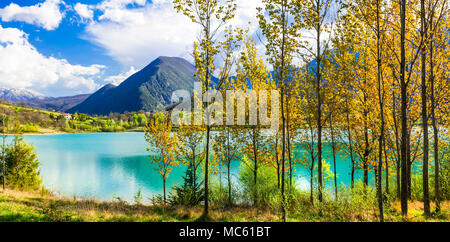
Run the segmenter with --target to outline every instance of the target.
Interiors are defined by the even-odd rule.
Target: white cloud
[[[145,0],[105,0],[96,6],[100,9],[104,9],[102,10],[109,9],[114,9],[126,7],[127,5],[134,4],[138,6],[143,6],[145,5],[147,1]],[[163,0],[155,0],[152,2],[161,2],[165,0]]]
[[[75,12],[82,18],[82,20],[86,21],[87,20],[92,20],[92,19],[94,16],[94,12],[92,8],[88,5],[79,3],[77,3],[74,7]]]
[[[94,6],[100,13],[96,20],[87,25],[85,38],[97,45],[104,48],[109,56],[126,66],[131,66],[142,67],[154,59],[160,56],[171,56],[188,57],[197,33],[197,26],[190,21],[187,17],[177,13],[173,8],[171,0],[160,0],[145,4],[145,0],[108,0]],[[126,6],[133,3],[135,7],[131,8]]]
[[[237,6],[236,15],[234,19],[232,20],[231,25],[243,28],[247,28],[248,27],[250,31],[250,33],[253,33],[258,29],[259,25],[257,18],[257,9],[258,7],[262,7],[264,6],[261,0],[237,0],[236,2]],[[251,22],[250,24],[249,26],[249,22]]]
[[[107,54],[124,65],[142,67],[159,56],[176,56],[190,59],[193,44],[198,34],[199,26],[193,23],[181,13],[177,13],[173,7],[172,0],[155,0],[151,1],[139,0],[106,0],[96,5],[91,5],[91,7],[96,9],[99,13],[95,20],[89,23],[86,27],[86,34],[84,38],[105,49]],[[251,20],[250,32],[253,34],[258,28],[258,23],[256,17],[257,7],[262,5],[261,0],[237,0],[237,6],[238,6],[236,18],[231,22],[234,26],[247,27]],[[129,7],[131,3],[134,7]]]
[[[29,43],[27,34],[20,30],[15,28],[3,28],[0,24],[0,85],[4,87],[17,88],[28,88],[45,94],[54,96],[69,95],[76,93],[88,93],[96,90],[99,86],[94,80],[100,75],[105,67],[101,65],[93,65],[89,66],[73,65],[64,59],[58,59],[52,56],[47,57],[38,52],[34,46]]]
[[[5,22],[16,21],[27,22],[25,23],[36,25],[43,28],[47,30],[53,30],[57,28],[62,21],[63,15],[60,11],[60,5],[65,3],[61,0],[47,0],[43,3],[39,3],[33,6],[28,6],[22,7],[14,3],[12,3],[4,8],[0,10],[0,15],[1,19]]]
[[[129,77],[137,72],[137,71],[133,66],[129,68],[131,69],[130,70],[124,73],[120,73],[120,74],[115,76],[111,76],[105,79],[105,83],[109,83],[113,84],[117,86],[119,85]]]

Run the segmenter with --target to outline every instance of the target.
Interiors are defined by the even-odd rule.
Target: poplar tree
[[[406,0],[400,0],[400,25],[401,23],[400,32],[400,49],[401,53],[400,62],[400,78],[401,100],[401,172],[401,210],[403,216],[407,216],[408,212],[408,192],[407,175],[406,177],[407,169],[407,161],[408,163],[407,154],[408,150],[407,125],[407,84],[405,74],[406,76],[406,49],[405,45],[406,37]]]
[[[6,143],[6,139],[8,130],[7,119],[8,119],[6,115],[4,114],[3,113],[2,120],[3,132],[2,138],[3,142],[2,147],[2,184],[3,190],[5,190],[6,184]]]
[[[441,115],[446,115],[439,111],[443,109],[442,105],[446,105],[439,100],[448,99],[450,95],[448,91],[450,83],[448,80],[448,70],[450,54],[448,47],[449,36],[448,31],[450,27],[448,16],[450,10],[446,0],[437,0],[431,1],[431,5],[429,21],[429,54],[430,72],[429,77],[430,87],[431,125],[433,129],[433,146],[434,168],[434,182],[436,213],[439,213],[441,208],[440,203],[441,198],[440,189],[440,165],[439,136],[440,130],[438,124],[438,120]],[[440,125],[442,125],[442,120]]]
[[[174,167],[178,166],[179,162],[176,158],[176,152],[177,140],[176,136],[172,134],[172,126],[170,122],[166,122],[165,120],[155,118],[145,129],[145,139],[149,146],[146,150],[152,153],[148,156],[151,163],[157,166],[153,169],[159,173],[163,181],[163,198],[165,204],[166,202],[166,182],[171,172]]]
[[[236,5],[234,0],[173,0],[174,6],[177,11],[190,18],[192,22],[198,24],[202,30],[199,38],[199,42],[194,44],[194,54],[197,80],[202,83],[203,96],[207,91],[212,89],[211,79],[215,69],[215,58],[219,53],[220,46],[217,41],[217,37],[221,28],[225,26],[230,20],[234,18],[236,10]],[[205,189],[204,218],[208,217],[209,210],[209,168],[211,132],[210,120],[207,120],[206,131],[205,171],[204,179]]]
[[[430,211],[429,182],[428,168],[429,158],[429,147],[428,124],[428,113],[427,108],[428,104],[427,99],[428,94],[427,91],[427,71],[426,67],[427,53],[427,45],[423,43],[421,51],[421,88],[422,110],[422,118],[423,140],[423,164],[422,168],[423,186],[423,191],[424,213],[425,217],[430,217]],[[421,38],[423,42],[427,42],[428,34],[428,25],[426,17],[425,7],[425,0],[420,0],[420,7],[421,29]]]
[[[263,0],[264,8],[258,8],[258,16],[259,24],[266,41],[266,53],[269,62],[273,67],[275,71],[275,77],[278,83],[277,89],[280,91],[281,103],[281,112],[282,124],[281,130],[282,136],[281,140],[282,144],[281,165],[281,176],[282,216],[282,220],[286,221],[285,175],[286,157],[286,129],[287,125],[286,120],[286,85],[288,78],[289,70],[292,66],[293,58],[297,45],[297,41],[299,34],[299,30],[294,22],[289,20],[295,13],[293,6],[293,0]]]
[[[323,82],[323,62],[325,57],[325,53],[329,50],[329,39],[327,40],[323,35],[330,32],[330,25],[332,21],[330,17],[330,8],[334,1],[332,0],[313,0],[309,1],[297,0],[295,3],[297,15],[295,16],[298,26],[307,30],[313,30],[313,34],[312,38],[314,43],[307,41],[301,45],[308,55],[310,55],[315,62],[315,80],[317,104],[317,115],[316,119],[318,132],[317,138],[318,174],[318,197],[320,202],[323,202],[323,140],[322,142],[324,120],[323,119],[323,101],[325,93],[324,94],[322,88]]]
[[[186,178],[189,178],[189,183],[187,188],[191,189],[191,194],[184,194],[190,197],[181,198],[187,200],[193,204],[197,204],[199,198],[203,198],[203,194],[196,194],[203,191],[200,188],[201,182],[198,182],[198,171],[204,159],[205,154],[203,145],[204,137],[204,130],[202,126],[181,125],[176,133],[177,137],[177,148],[176,146],[177,157],[180,161],[184,165],[188,168],[186,172]]]

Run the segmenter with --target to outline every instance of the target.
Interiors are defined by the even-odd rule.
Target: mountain
[[[90,114],[107,115],[112,112],[123,113],[127,111],[138,111],[143,110],[147,112],[155,112],[164,110],[164,107],[171,104],[172,93],[177,90],[193,90],[195,67],[189,62],[184,59],[175,57],[159,57],[144,68],[127,79],[118,86],[108,84],[93,94],[83,102],[67,111],[72,114],[76,112]]]
[[[5,101],[17,103],[32,101],[38,100],[42,100],[46,98],[48,98],[44,95],[30,90],[14,88],[0,88],[0,99],[4,99]]]
[[[0,98],[8,102],[17,103],[23,103],[34,108],[49,110],[47,109],[52,109],[59,112],[64,112],[69,109],[79,104],[88,98],[91,94],[85,94],[73,96],[63,97],[53,98],[55,97],[48,97],[44,95],[37,92],[25,89],[9,88],[0,88]]]
[[[51,109],[60,112],[65,112],[69,109],[81,103],[87,99],[90,95],[91,94],[81,94],[81,95],[62,97],[53,98],[53,97],[49,98],[34,100],[26,101],[25,103],[30,106],[35,108],[44,109],[46,110]]]

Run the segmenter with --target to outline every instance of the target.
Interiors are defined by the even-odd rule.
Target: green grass
[[[121,202],[100,202],[93,200],[62,199],[49,195],[42,195],[37,193],[22,192],[8,190],[0,192],[0,221],[19,222],[102,222],[190,222],[202,220],[202,207],[189,208],[185,207],[175,207],[132,205]],[[319,216],[319,210],[311,205],[306,204],[288,213],[288,221],[314,222],[367,221],[377,221],[376,208],[362,211],[336,209],[335,204],[331,203],[323,207],[323,216]],[[259,222],[280,221],[279,212],[266,208],[255,208],[247,206],[228,208],[216,208],[212,207],[208,221],[223,222]],[[408,221],[412,222],[431,221],[450,221],[450,202],[443,202],[441,215],[425,220],[420,202],[411,202],[409,216],[406,220],[401,216],[398,203],[394,203],[391,207],[386,208],[386,221]]]

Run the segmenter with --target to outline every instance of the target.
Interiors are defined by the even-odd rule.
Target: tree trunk
[[[384,146],[384,151],[385,167],[385,178],[386,194],[390,194],[389,183],[389,164],[388,160],[386,144],[386,140],[385,139]]]
[[[164,204],[166,204],[166,180],[167,179],[163,178],[163,197],[164,195],[163,200],[164,200]]]
[[[283,0],[282,5],[282,22],[283,20],[282,33],[281,59],[280,81],[281,83],[281,103],[282,125],[282,164],[281,184],[282,204],[281,209],[282,207],[282,222],[286,222],[285,194],[285,168],[286,138],[286,122],[284,106],[285,99],[284,97],[285,93],[284,86],[284,78],[283,74],[285,66],[285,53],[286,31],[286,26],[287,22],[286,15],[286,4],[287,6],[286,0]]]
[[[229,161],[227,165],[227,171],[228,187],[228,199],[229,205],[231,208],[232,204],[232,193],[231,176],[230,172],[231,168],[231,161]]]
[[[400,147],[398,127],[396,109],[397,111],[396,104],[396,99],[395,92],[394,90],[392,94],[393,96],[393,115],[394,127],[396,147],[397,156],[396,159],[396,177],[397,193],[397,197],[400,201],[401,197],[401,175],[400,171],[401,163],[401,151]]]
[[[406,177],[407,169],[407,148],[408,150],[407,143],[408,142],[407,135],[407,101],[407,84],[405,80],[406,57],[405,46],[406,19],[406,0],[400,0],[401,8],[400,6],[401,29],[401,48],[400,74],[401,94],[401,168],[402,172],[401,183],[401,206],[402,214],[405,218],[408,213],[408,194],[407,175]]]
[[[197,172],[196,156],[196,150],[195,148],[191,149],[193,150],[193,166],[192,164],[193,170],[193,185],[194,191],[196,191],[197,183],[196,184],[197,177],[196,170]]]
[[[366,189],[369,184],[368,183],[368,164],[369,150],[368,148],[369,144],[368,133],[368,129],[366,126],[364,134],[365,138],[365,149],[363,157],[363,182]]]
[[[6,140],[6,118],[7,117],[3,116],[3,134],[2,159],[2,182],[3,190],[7,189],[6,188],[6,158],[5,160],[6,146],[5,144]]]
[[[289,128],[288,128],[287,133],[287,140],[288,150],[289,168],[289,176],[290,182],[289,180],[290,188],[291,189],[292,189],[293,183],[293,170],[292,155],[290,137],[290,133]],[[289,114],[287,112],[288,116],[289,118]],[[290,126],[286,126],[288,127],[289,127]]]
[[[332,149],[333,156],[334,174],[334,180],[335,196],[335,200],[336,202],[338,198],[338,194],[337,177],[336,158],[336,147],[334,130],[333,123],[332,115],[330,115],[330,127],[331,131]]]
[[[257,179],[258,163],[257,150],[258,146],[256,128],[253,128],[253,146],[254,164],[254,184],[255,188],[254,195],[254,205],[257,206],[258,204],[258,194]]]
[[[278,164],[277,167],[277,178],[278,186],[277,186],[279,190],[280,188],[280,184],[281,186],[280,181],[280,168]]]
[[[347,105],[347,112],[346,116],[347,122],[347,130],[349,142],[349,146],[350,156],[352,166],[351,173],[351,187],[353,190],[354,186],[355,170],[355,163],[353,153],[353,151],[352,136],[350,128],[350,120],[349,116],[350,108],[348,104],[348,101],[346,101]]]
[[[337,201],[338,196],[338,192],[337,175],[336,158],[336,145],[333,137],[333,143],[332,147],[333,151],[333,155],[334,171],[334,177],[335,193],[335,200]]]
[[[211,128],[209,124],[209,119],[207,124],[206,131],[206,144],[205,165],[204,184],[205,188],[204,207],[204,217],[207,217],[209,212],[209,171],[210,139],[210,134]],[[211,57],[210,56],[209,45],[207,45],[206,56],[206,63],[205,82],[207,83],[204,83],[207,89],[209,87],[210,71],[210,61]],[[210,42],[210,23],[210,19],[207,20],[207,25],[205,31],[206,39],[209,44]],[[208,115],[208,120],[210,116],[211,115]],[[202,94],[202,98],[203,100],[203,96]]]
[[[309,149],[311,160],[311,164],[309,168],[310,174],[310,201],[312,206],[314,206],[314,168],[315,164],[314,149],[314,131],[312,125],[309,125],[310,130],[311,134],[311,143]],[[310,120],[310,124],[311,123],[314,121]]]
[[[288,90],[286,106],[286,112],[287,118],[286,122],[287,132],[287,146],[289,165],[289,185],[290,185],[289,189],[292,189],[293,177],[293,167],[291,153],[290,131],[290,127],[289,125],[290,121],[289,102],[289,90]]]
[[[275,146],[275,155],[276,159],[277,173],[277,179],[278,189],[280,189],[280,168],[278,156],[278,131],[276,135],[275,139],[276,137]]]
[[[318,115],[317,119],[318,131],[318,189],[318,196],[319,202],[323,202],[323,180],[322,175],[323,177],[322,170],[322,111],[321,88],[321,50],[320,45],[321,27],[319,21],[316,26],[317,36],[316,42],[317,46],[317,54],[316,58],[317,62],[316,69],[317,87],[316,88],[318,104]],[[321,7],[319,0],[317,2],[316,15],[320,16]]]
[[[411,146],[410,135],[411,135],[408,130],[407,139],[407,183],[408,199],[411,200],[412,200],[412,189],[411,191],[412,183],[412,169],[411,150]]]
[[[422,115],[423,137],[423,167],[422,172],[423,178],[424,214],[427,219],[430,215],[430,205],[428,177],[429,148],[428,131],[428,124],[427,101],[427,94],[426,71],[426,44],[422,43],[421,57],[422,63],[421,77],[422,85],[421,83],[422,109]],[[427,36],[427,31],[425,15],[425,0],[420,0],[421,10],[421,28],[422,42],[426,42]]]
[[[436,108],[435,94],[434,73],[434,52],[433,31],[431,31],[430,36],[430,71],[431,97],[430,95],[431,103],[431,115],[433,131],[434,141],[433,147],[434,149],[435,175],[435,193],[436,213],[440,213],[440,199],[439,168],[439,139],[438,135],[439,133],[436,120],[435,108]],[[431,23],[433,23],[434,13],[434,8],[431,13]]]
[[[284,104],[284,91],[282,87],[282,93],[281,97],[282,97],[281,107],[282,111],[281,110],[282,116],[282,160],[281,183],[282,203],[282,218],[283,222],[286,222],[286,218],[285,199],[285,154],[286,150],[285,137],[286,139],[285,132],[285,123]]]
[[[381,128],[379,139],[379,151],[377,177],[377,190],[379,210],[380,218],[380,222],[384,222],[383,202],[382,185],[382,166],[383,150],[384,128],[385,123],[384,116],[384,102],[383,89],[382,91],[383,86],[381,82],[381,52],[380,47],[381,49],[380,42],[380,2],[381,1],[377,0],[377,68],[378,90],[380,110]]]
[[[314,187],[313,185],[314,181],[314,162],[315,164],[314,159],[314,158],[312,155],[312,164],[310,168],[310,174],[311,172],[310,181],[310,201],[312,206],[314,206],[314,189],[313,191]]]
[[[205,166],[205,172],[204,176],[205,176],[204,180],[205,184],[204,183],[205,189],[205,195],[204,212],[204,216],[208,216],[209,210],[209,156],[210,136],[210,127],[211,126],[207,125],[206,130],[206,147]]]
[[[3,142],[2,159],[2,186],[4,191],[6,188],[6,169],[5,150],[6,148],[5,143],[6,135],[3,135]]]
[[[366,91],[364,91],[363,96],[364,108],[363,112],[364,120],[364,140],[365,146],[364,144],[363,165],[363,176],[364,188],[364,192],[366,192],[368,185],[368,159],[370,154],[369,147],[369,133],[368,120],[367,99],[367,95]],[[363,56],[364,63],[363,67],[364,71],[364,88],[367,88],[367,66],[366,68],[367,58],[365,53]]]

